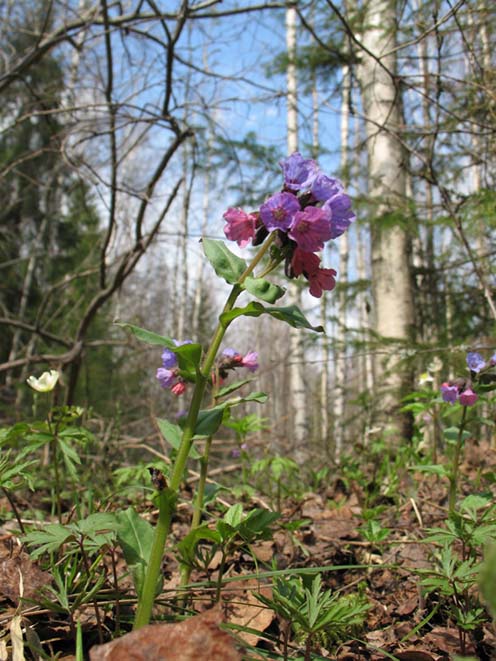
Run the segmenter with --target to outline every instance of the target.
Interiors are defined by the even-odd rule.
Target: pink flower
[[[330,217],[329,212],[321,208],[309,206],[302,211],[295,213],[291,226],[288,232],[289,237],[295,241],[300,249],[307,252],[314,252],[320,250],[324,247],[324,243],[331,238],[332,232]]]
[[[226,220],[227,224],[224,229],[225,235],[229,240],[236,241],[241,248],[245,247],[255,235],[255,226],[257,218],[256,214],[249,214],[238,208],[230,208],[223,214],[223,218]]]
[[[337,272],[333,269],[323,269],[319,268],[317,271],[309,276],[310,287],[309,290],[311,295],[320,299],[324,290],[330,291],[335,288],[336,282],[335,277]]]
[[[303,273],[306,277],[317,272],[319,268],[321,260],[317,255],[311,252],[306,252],[300,248],[296,247],[292,257],[291,265],[295,276],[297,277]]]
[[[183,394],[186,390],[186,384],[182,381],[178,381],[171,389],[171,391],[174,395],[179,396]]]
[[[241,365],[247,368],[249,371],[254,372],[259,368],[258,359],[258,353],[253,351],[249,352],[242,358]]]
[[[459,401],[461,405],[466,406],[470,406],[474,405],[478,398],[478,395],[468,386],[459,396]]]

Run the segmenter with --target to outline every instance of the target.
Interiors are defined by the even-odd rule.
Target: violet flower
[[[330,198],[343,191],[344,188],[342,183],[338,179],[327,176],[323,173],[319,173],[313,182],[311,188],[312,196],[318,201],[325,202]]]
[[[442,398],[444,401],[452,404],[456,402],[458,398],[458,389],[456,385],[452,385],[446,382],[440,386]]]
[[[486,365],[485,361],[479,353],[475,352],[470,352],[467,354],[466,361],[468,366],[471,371],[477,373],[481,371]]]
[[[175,354],[171,349],[165,348],[161,356],[162,360],[162,367],[169,369],[176,367],[178,363],[177,358]]]
[[[287,231],[291,225],[295,215],[300,209],[300,204],[296,196],[291,193],[285,192],[273,194],[260,208],[260,217],[268,231],[272,231],[277,229]]]
[[[285,186],[291,190],[298,191],[304,189],[310,188],[318,174],[318,165],[313,159],[304,159],[299,152],[295,152],[287,158],[279,162],[283,172]]]
[[[169,389],[173,387],[177,380],[177,370],[171,370],[163,367],[159,367],[156,372],[156,377],[159,382],[160,386],[165,389]]]
[[[352,222],[357,218],[351,209],[351,199],[343,192],[339,192],[326,200],[322,208],[330,214],[331,230],[331,239],[339,238],[348,228]]]

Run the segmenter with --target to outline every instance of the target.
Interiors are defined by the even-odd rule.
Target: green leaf
[[[77,453],[73,448],[68,445],[66,441],[59,437],[58,440],[58,446],[62,453],[64,462],[69,473],[73,478],[77,478],[76,464],[80,465],[81,461]]]
[[[194,435],[196,437],[205,437],[212,436],[217,431],[221,424],[226,406],[226,402],[222,404],[207,410],[200,410],[195,428]]]
[[[246,402],[250,402],[265,403],[268,399],[268,395],[263,392],[255,392],[247,395],[243,397],[239,397],[231,398],[227,400],[218,406],[229,407],[233,407]]]
[[[444,435],[448,443],[454,444],[458,442],[458,438],[460,431],[458,427],[449,427],[444,430]],[[470,433],[464,429],[462,432],[462,441],[464,442],[470,437]]]
[[[196,548],[199,542],[204,541],[212,542],[215,544],[220,544],[222,540],[218,531],[210,529],[206,523],[192,530],[177,544],[177,548],[184,562],[191,565],[194,562],[196,553]]]
[[[235,284],[246,270],[247,266],[246,262],[241,258],[232,253],[222,241],[203,238],[202,242],[205,254],[207,258],[213,267],[217,275],[225,280],[228,284]]]
[[[234,528],[240,524],[243,519],[244,514],[243,513],[243,508],[241,503],[236,503],[229,508],[226,512],[223,518],[224,521]]]
[[[128,508],[126,511],[116,513],[117,525],[117,538],[123,552],[125,560],[131,573],[137,594],[140,595],[143,587],[145,574],[149,561],[153,540],[154,530],[151,524],[137,514],[133,508]],[[162,582],[162,577],[160,577],[160,585]]]
[[[159,427],[161,433],[165,439],[175,450],[179,450],[182,436],[182,430],[180,426],[172,423],[165,419],[156,418],[156,421]],[[200,455],[193,445],[191,445],[189,456],[195,460],[200,458]]]
[[[268,308],[257,302],[252,302],[243,308],[235,308],[231,311],[220,315],[220,321],[225,327],[238,316],[248,316],[257,317],[263,314],[268,314],[274,318],[283,321],[296,328],[304,328],[318,332],[324,332],[323,326],[312,326],[298,307],[293,305],[285,307]]]
[[[184,344],[178,347],[174,346],[173,350],[177,357],[179,368],[189,370],[192,366],[195,370],[200,364],[202,353],[202,348],[200,344],[196,343],[191,343],[187,344]]]
[[[244,280],[243,285],[248,292],[254,296],[269,303],[274,303],[285,294],[286,290],[285,289],[274,284],[263,278],[254,278],[250,276]]]
[[[58,551],[62,545],[70,539],[74,537],[74,531],[68,527],[58,524],[50,524],[42,530],[33,531],[25,535],[22,539],[30,546],[38,545],[40,546],[31,553],[31,558],[36,558],[46,552],[50,553]]]
[[[115,322],[115,325],[122,327],[122,328],[130,330],[137,339],[148,344],[164,346],[172,350],[178,350],[172,339],[155,333],[126,322]]]
[[[76,527],[84,536],[92,536],[96,534],[100,534],[106,532],[115,532],[118,524],[116,514],[107,512],[96,512],[77,522]]]
[[[448,469],[442,465],[435,464],[431,465],[415,465],[410,467],[409,470],[414,471],[434,474],[438,475],[442,477],[448,477],[450,473]]]
[[[223,397],[228,395],[252,381],[252,379],[246,379],[234,382],[222,388],[221,387],[215,396],[217,400]]]

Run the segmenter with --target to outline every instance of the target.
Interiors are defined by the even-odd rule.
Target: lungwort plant
[[[322,332],[324,328],[313,326],[297,306],[274,306],[285,294],[285,288],[267,279],[281,264],[288,279],[302,277],[308,281],[310,294],[317,297],[334,288],[336,271],[322,267],[318,253],[328,241],[341,235],[354,219],[350,200],[339,181],[321,172],[316,162],[295,153],[280,163],[284,177],[282,189],[269,197],[257,211],[248,213],[238,208],[230,208],[224,213],[226,237],[244,248],[250,244],[257,249],[250,262],[231,252],[223,242],[207,239],[202,240],[204,253],[218,276],[232,287],[218,319],[218,323],[207,349],[192,341],[175,340],[127,323],[120,324],[139,339],[162,348],[162,364],[156,372],[160,385],[176,395],[183,395],[192,385],[192,393],[188,412],[177,424],[161,420],[161,431],[176,450],[175,460],[167,475],[157,471],[152,475],[159,509],[159,516],[148,561],[134,625],[136,630],[149,622],[166,541],[188,458],[192,456],[194,440],[200,438],[207,439],[205,454],[201,459],[202,477],[199,487],[199,495],[207,475],[210,440],[232,408],[246,401],[264,402],[267,397],[262,393],[253,393],[247,396],[234,396],[235,392],[247,379],[225,386],[225,379],[229,372],[243,367],[252,372],[257,368],[257,354],[253,351],[243,356],[236,349],[227,348],[219,354],[226,331],[233,322],[242,317],[259,317],[266,314],[293,327]],[[212,388],[211,408],[202,408],[207,388]],[[240,308],[236,302],[244,291],[252,299]],[[223,531],[216,529],[214,544],[224,544]],[[201,511],[201,498],[197,495],[195,509]],[[199,525],[198,513],[192,524],[193,529]],[[183,571],[183,583],[187,583],[188,571]]]

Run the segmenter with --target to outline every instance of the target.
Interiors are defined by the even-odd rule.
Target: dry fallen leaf
[[[40,588],[51,583],[51,577],[49,573],[43,571],[34,563],[30,560],[29,555],[18,546],[11,548],[10,545],[4,544],[0,548],[0,595],[10,599],[16,606],[19,602],[20,594],[20,576],[22,576],[23,596],[27,598],[34,598],[38,592]]]
[[[17,615],[13,617],[10,623],[10,635],[12,650],[12,661],[25,661],[24,652],[24,647],[22,631],[21,624],[22,621],[21,616]]]
[[[91,648],[89,661],[241,661],[241,657],[234,646],[234,642],[230,635],[219,628],[222,618],[220,610],[216,608],[176,624],[162,624],[148,625],[104,645],[98,645]]]
[[[240,582],[234,582],[225,586],[224,595],[228,595],[230,586],[239,589],[244,589],[245,592],[229,600],[229,610],[228,619],[229,623],[234,624],[264,632],[270,625],[274,618],[274,612],[262,604],[253,594],[253,590],[257,591],[267,597],[271,596],[271,587],[261,587],[257,580],[253,579]],[[261,637],[249,632],[238,631],[236,635],[250,645],[255,646]]]

